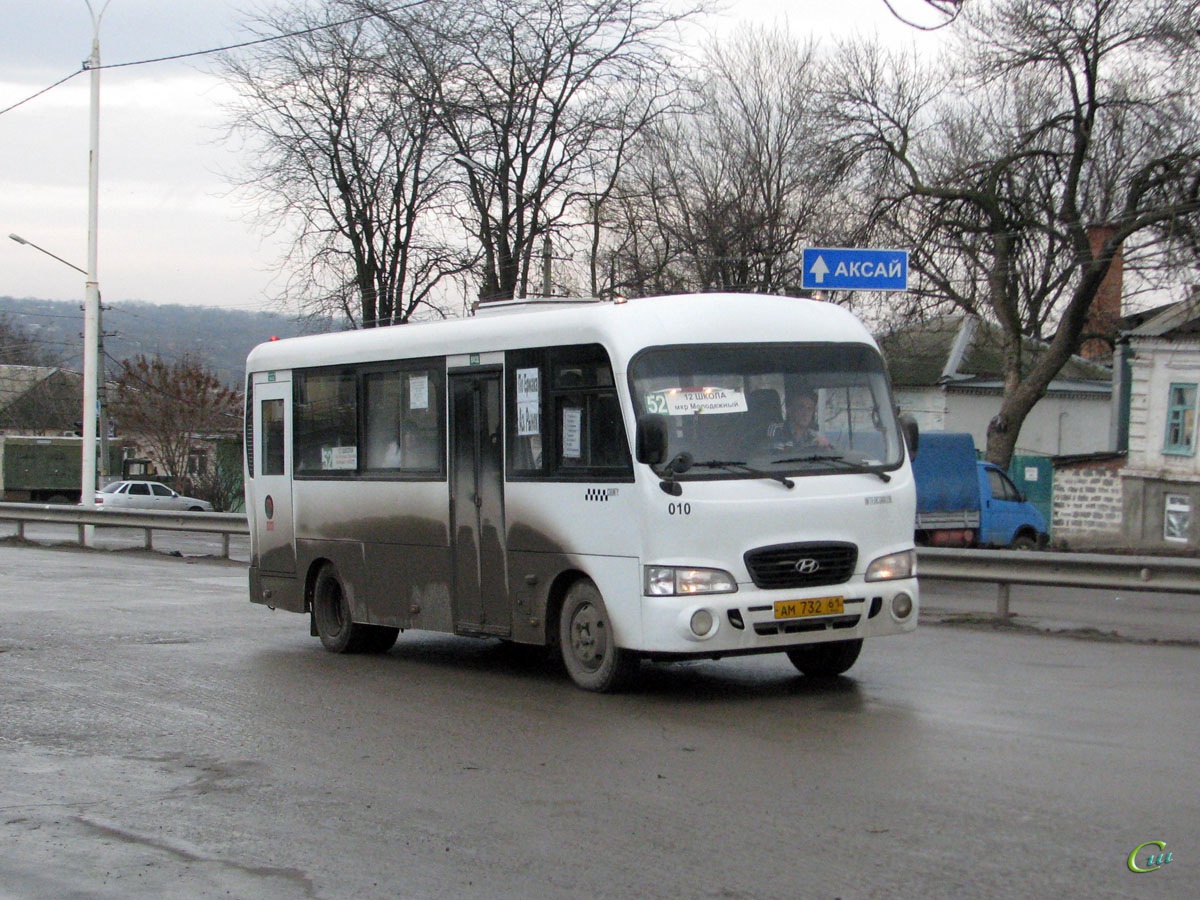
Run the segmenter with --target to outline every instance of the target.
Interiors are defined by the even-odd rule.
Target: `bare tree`
[[[987,457],[1006,466],[1026,416],[1082,340],[1091,305],[1118,250],[1137,261],[1140,238],[1194,220],[1200,210],[1195,190],[1200,173],[1200,127],[1195,108],[1196,0],[1159,0],[1141,5],[1112,0],[999,0],[986,6],[971,6],[960,20],[965,36],[953,67],[921,70],[860,46],[845,56],[847,78],[833,98],[843,118],[839,141],[885,188],[879,209],[893,227],[911,234],[918,249],[911,262],[929,289],[943,294],[962,308],[994,318],[1004,333],[1004,394],[1000,412],[988,426]],[[1025,336],[1047,337],[1045,349],[1029,357]],[[1104,239],[1092,247],[1092,230],[1102,224]],[[951,91],[948,79],[963,86]]]
[[[454,241],[442,236],[451,201],[445,176],[449,154],[439,146],[438,121],[428,99],[429,87],[395,81],[395,72],[420,73],[420,66],[405,55],[409,45],[390,41],[382,20],[348,0],[332,0],[321,11],[303,8],[261,20],[263,33],[293,35],[261,44],[252,55],[225,57],[226,73],[239,92],[232,129],[247,141],[250,163],[242,186],[257,203],[259,219],[266,227],[294,230],[292,248],[283,265],[291,272],[292,285],[313,312],[343,314],[357,327],[401,324],[424,308],[440,313],[438,288],[445,280],[470,268],[474,260]]]
[[[545,239],[564,229],[580,226],[605,198],[631,138],[647,127],[670,99],[669,27],[689,14],[651,0],[452,0],[402,16],[389,15],[397,41],[406,43],[406,54],[419,62],[421,81],[405,88],[438,116],[439,126],[448,143],[447,157],[457,164],[467,210],[462,223],[481,249],[481,300],[516,298],[529,294]]]
[[[844,230],[847,217],[830,215],[839,205],[842,174],[824,132],[822,114],[813,98],[819,96],[819,67],[813,43],[800,43],[779,32],[747,28],[725,43],[711,45],[699,65],[693,106],[662,121],[639,144],[640,152],[621,183],[625,230],[613,250],[625,289],[636,294],[670,285],[702,290],[732,290],[785,293],[800,290],[802,244]],[[653,223],[653,232],[646,233],[645,223]]]
[[[122,361],[110,410],[122,434],[137,437],[176,480],[176,486],[183,491],[193,490],[188,466],[189,456],[212,436],[228,437],[238,432],[241,420],[241,399],[238,393],[227,388],[197,359],[187,356],[171,363],[160,356],[151,358],[141,355]]]

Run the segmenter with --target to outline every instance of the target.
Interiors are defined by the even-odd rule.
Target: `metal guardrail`
[[[992,583],[998,584],[997,617],[1008,618],[1010,589],[1013,584],[1187,594],[1200,594],[1200,560],[1185,558],[1029,551],[920,548],[918,552],[918,573],[920,577]]]
[[[921,577],[998,584],[997,616],[1008,618],[1009,590],[1013,584],[1188,594],[1200,594],[1200,560],[1185,558],[1003,550],[975,550],[923,547],[918,550],[918,572]],[[163,512],[123,510],[86,510],[81,507],[36,504],[0,503],[0,521],[17,521],[19,537],[23,538],[25,525],[32,522],[73,524],[79,528],[79,543],[84,544],[84,527],[91,526],[144,529],[146,549],[152,549],[152,533],[157,530],[221,534],[224,556],[228,557],[230,536],[249,536],[248,519],[241,513]]]
[[[92,527],[142,529],[144,533],[144,549],[153,549],[153,531],[170,531],[214,534],[222,536],[223,557],[228,558],[230,553],[230,538],[234,536],[249,536],[249,526],[245,515],[237,513],[179,512],[110,509],[106,510],[92,510],[76,506],[44,504],[0,503],[0,520],[17,522],[17,537],[24,539],[26,525],[30,523],[54,523],[75,525],[78,530],[78,542],[83,545],[87,544],[85,528]]]

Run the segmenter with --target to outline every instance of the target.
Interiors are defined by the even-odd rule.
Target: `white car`
[[[95,506],[100,509],[136,509],[174,511],[213,511],[212,504],[207,501],[181,495],[165,485],[157,482],[134,480],[114,482],[97,491],[95,495]]]

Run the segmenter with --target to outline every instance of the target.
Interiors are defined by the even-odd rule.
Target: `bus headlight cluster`
[[[916,575],[916,554],[915,549],[892,554],[875,559],[868,567],[865,574],[865,581],[873,582],[912,578]]]
[[[646,566],[644,591],[647,596],[683,596],[720,593],[732,593],[737,591],[737,585],[732,575],[724,570],[701,568],[689,568],[665,566]]]

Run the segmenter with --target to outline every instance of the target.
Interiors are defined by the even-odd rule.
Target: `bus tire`
[[[859,656],[863,643],[862,639],[849,640],[806,645],[786,651],[786,655],[795,667],[805,676],[817,678],[832,677],[841,675],[853,666]]]
[[[384,653],[393,646],[399,633],[399,628],[353,623],[350,607],[336,567],[331,563],[325,563],[318,572],[313,589],[312,614],[317,633],[326,650],[336,653]]]
[[[559,619],[559,644],[564,665],[570,677],[579,688],[597,692],[611,692],[619,690],[630,683],[640,667],[640,660],[636,655],[615,645],[607,611],[598,588],[589,579],[581,579],[573,584],[567,592]]]

